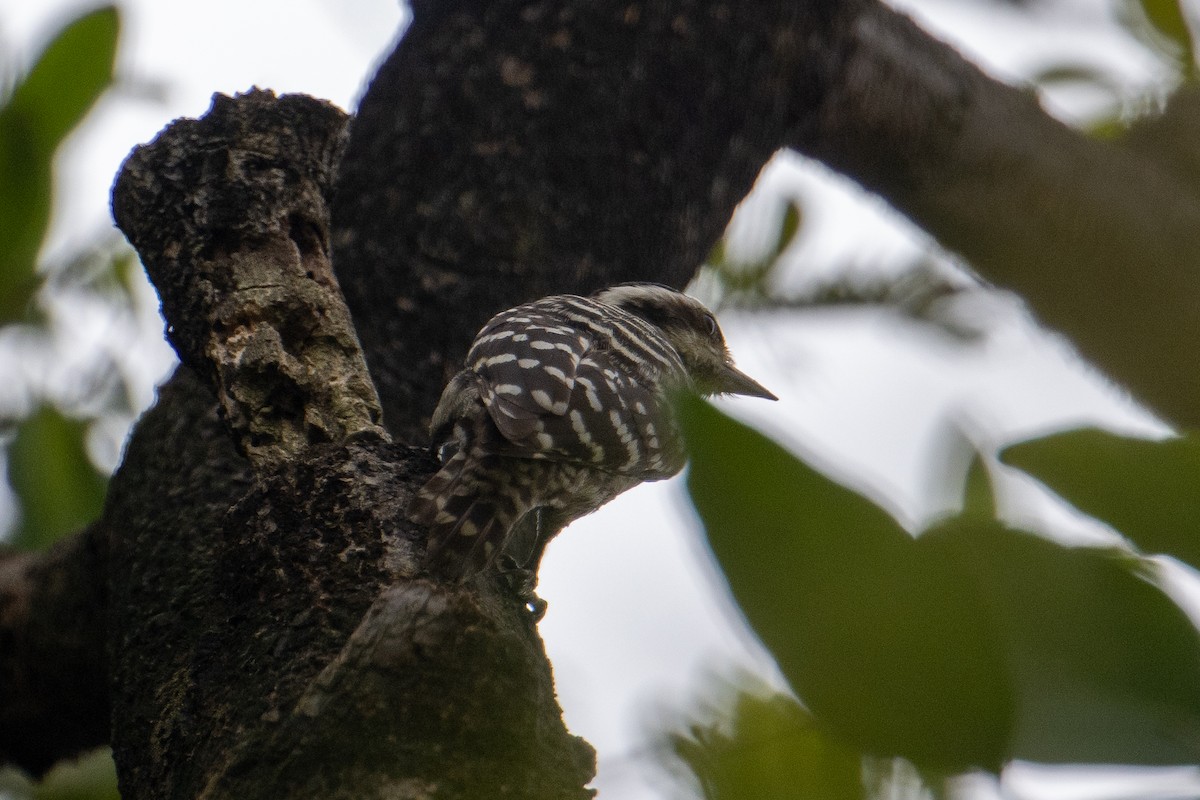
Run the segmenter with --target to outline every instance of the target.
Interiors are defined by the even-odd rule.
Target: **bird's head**
[[[698,301],[689,296],[663,285],[650,283],[626,283],[602,290],[593,296],[598,301],[615,306],[655,326],[678,353],[696,390],[702,394],[735,394],[777,400],[775,395],[735,367],[722,333],[714,315]]]

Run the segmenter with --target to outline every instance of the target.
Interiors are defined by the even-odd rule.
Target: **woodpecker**
[[[737,394],[776,400],[774,395],[735,367],[715,318],[699,301],[658,284],[632,283],[607,288],[590,297],[557,294],[495,315],[480,331],[468,353],[465,367],[446,386],[431,420],[432,443],[442,468],[414,496],[408,516],[430,529],[426,568],[460,583],[489,566],[503,550],[522,518],[537,518],[534,554],[522,567],[534,574],[548,539],[569,522],[592,511],[638,483],[670,478],[683,468],[686,458],[667,395],[672,389],[686,388],[704,395]]]

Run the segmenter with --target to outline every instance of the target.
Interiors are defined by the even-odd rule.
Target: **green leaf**
[[[875,505],[821,475],[757,433],[729,419],[695,398],[686,398],[679,409],[692,460],[688,487],[736,601],[803,701],[822,723],[865,751],[879,755],[902,755],[926,770],[957,771],[974,764],[995,770],[1012,757],[1053,763],[1195,764],[1200,746],[1200,637],[1181,610],[1144,577],[1142,562],[1118,551],[1064,547],[987,518],[990,501],[978,469],[965,512],[913,540]]]
[[[71,22],[55,36],[40,55],[31,71],[14,89],[3,112],[21,120],[22,128],[41,155],[49,155],[86,115],[103,92],[111,85],[119,32],[119,16],[115,6],[106,6],[90,11]]]
[[[115,309],[127,309],[131,307],[138,290],[137,283],[145,281],[144,273],[135,251],[119,235],[105,237],[75,252],[69,257],[44,266],[49,291],[72,290],[82,290],[102,300]]]
[[[53,157],[62,141],[84,117],[101,94],[111,85],[119,28],[118,11],[110,5],[83,15],[61,30],[40,55],[31,71],[16,85],[0,112],[0,182],[5,200],[0,205],[0,240],[6,244],[0,250],[0,323],[17,320],[37,287],[35,275],[36,259],[50,219]]]
[[[1013,688],[1016,709],[1007,757],[1050,763],[1108,763],[1166,765],[1194,763],[1200,754],[1200,638],[1188,618],[1169,598],[1143,577],[1141,562],[1118,550],[1067,547],[975,517],[962,517],[921,535],[916,544],[924,557],[945,564],[974,582],[995,624]]]
[[[792,242],[800,229],[803,216],[802,208],[799,203],[793,200],[788,202],[781,225],[780,232],[775,245],[773,255],[768,259],[772,266]]]
[[[112,273],[116,279],[125,302],[132,306],[136,298],[139,287],[146,285],[146,275],[136,252],[127,247],[123,247],[114,254],[112,261]]]
[[[20,509],[18,525],[12,541],[15,546],[25,549],[44,548],[59,538],[80,529],[97,518],[103,506],[107,480],[92,464],[85,450],[86,423],[65,417],[52,407],[43,407],[22,422],[8,451],[8,480],[17,496]]]
[[[1111,95],[1119,89],[1113,77],[1101,70],[1084,64],[1062,63],[1046,67],[1036,71],[1030,76],[1029,80],[1036,85],[1059,84],[1086,84],[1102,90]]]
[[[977,453],[969,465],[965,486],[963,507],[960,517],[988,521],[995,519],[996,514],[995,501],[990,478],[986,464]]]
[[[104,746],[72,762],[59,762],[40,781],[34,782],[16,769],[8,768],[0,771],[0,795],[15,800],[120,800],[115,768],[110,749]]]
[[[1157,441],[1127,438],[1096,429],[1081,429],[1022,443],[1008,448],[1000,455],[1003,461],[1029,473],[1083,512],[1106,522],[1128,537],[1145,553],[1166,553],[1200,569],[1200,442],[1195,435]]]
[[[942,562],[920,558],[912,538],[877,506],[803,464],[774,443],[690,396],[680,400],[680,415],[691,457],[687,483],[715,554],[738,604],[801,698],[823,724],[868,753],[903,756],[926,768],[954,771],[974,766],[998,769],[1003,759],[1012,700],[991,620],[966,579]]]
[[[34,789],[32,800],[120,800],[115,765],[109,748],[105,747],[97,750],[75,762],[56,765]]]
[[[1179,49],[1183,62],[1191,69],[1194,64],[1193,60],[1191,32],[1184,16],[1180,0],[1138,0],[1146,17],[1155,30]]]
[[[692,724],[688,731],[669,734],[667,738],[675,757],[684,764],[699,785],[706,800],[740,800],[745,797],[760,800],[863,800],[862,755],[827,737],[807,712],[789,697],[780,695],[764,697],[742,691],[737,697],[731,718],[712,725]]]
[[[803,213],[801,205],[793,200],[787,203],[776,239],[770,252],[760,258],[748,261],[730,259],[727,249],[727,240],[723,238],[716,243],[706,259],[706,268],[726,292],[739,296],[742,302],[751,299],[763,300],[771,294],[770,278],[780,263],[780,257],[795,238],[801,227]]]

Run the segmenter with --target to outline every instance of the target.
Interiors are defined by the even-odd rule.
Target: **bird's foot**
[[[511,556],[504,554],[499,565],[499,571],[505,578],[516,599],[521,602],[530,615],[533,623],[538,623],[544,617],[548,604],[536,594],[537,572],[520,565]]]

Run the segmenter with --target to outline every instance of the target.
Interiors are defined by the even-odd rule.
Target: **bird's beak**
[[[757,397],[770,400],[779,400],[774,394],[732,365],[726,363],[720,375],[720,392],[732,394]]]

